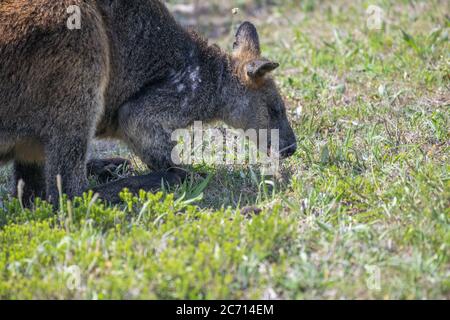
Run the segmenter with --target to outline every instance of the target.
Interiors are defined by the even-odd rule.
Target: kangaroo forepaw
[[[131,161],[121,158],[111,158],[107,159],[93,159],[87,162],[87,171],[89,176],[94,176],[100,183],[104,183],[108,181],[122,177],[133,171]]]

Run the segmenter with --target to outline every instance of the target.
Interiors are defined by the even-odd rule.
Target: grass
[[[383,30],[367,30],[365,13],[370,1],[301,1],[237,1],[225,8],[219,1],[208,1],[201,16],[186,16],[206,34],[213,35],[219,30],[225,30],[215,41],[230,48],[230,26],[245,18],[255,21],[260,30],[265,54],[283,65],[276,77],[289,106],[289,114],[297,134],[299,147],[296,154],[283,164],[282,175],[266,182],[255,168],[198,166],[195,171],[210,175],[209,181],[195,174],[183,187],[155,194],[141,193],[138,197],[123,192],[124,205],[109,207],[89,195],[71,202],[63,201],[63,208],[56,212],[47,204],[38,201],[33,211],[23,210],[17,200],[7,198],[5,186],[10,169],[0,169],[0,184],[3,200],[0,204],[0,299],[42,298],[97,299],[211,298],[232,299],[256,298],[275,299],[450,299],[450,104],[449,5],[447,1],[406,1],[373,1],[385,11],[386,21]],[[234,19],[228,12],[237,5],[243,9]]]

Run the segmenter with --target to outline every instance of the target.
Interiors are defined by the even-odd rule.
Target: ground
[[[56,211],[40,201],[32,211],[22,209],[19,200],[9,200],[6,191],[10,168],[0,168],[0,295],[0,299],[36,298],[127,299],[159,298],[226,299],[262,298],[267,299],[450,299],[450,93],[449,1],[267,1],[223,1],[213,0],[190,6],[171,1],[171,8],[183,24],[195,26],[203,34],[227,49],[231,47],[233,30],[240,21],[251,20],[259,27],[264,55],[282,64],[275,76],[289,107],[289,115],[298,138],[298,152],[282,165],[282,174],[272,178],[262,178],[257,168],[197,165],[186,185],[154,195],[143,193],[138,197],[123,193],[124,205],[107,206],[89,195],[71,202],[62,199],[63,209]],[[140,172],[139,161],[124,148],[102,141],[95,154],[132,156]],[[375,29],[366,12],[370,4],[379,6],[385,13],[381,30]],[[241,8],[237,15],[231,14],[233,6]]]

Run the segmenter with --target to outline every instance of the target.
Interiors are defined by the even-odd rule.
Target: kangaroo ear
[[[245,22],[237,29],[236,37],[235,41],[233,45],[233,49],[235,53],[240,53],[245,52],[252,53],[255,57],[259,57],[261,53],[258,33],[255,26],[249,22]]]
[[[251,78],[253,79],[257,79],[263,77],[268,73],[278,68],[279,64],[268,60],[266,59],[260,59],[249,62],[246,66],[247,75]]]

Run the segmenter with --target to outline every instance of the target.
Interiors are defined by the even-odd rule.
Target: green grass
[[[276,76],[287,102],[299,145],[297,153],[283,164],[282,175],[266,182],[256,168],[199,166],[195,171],[211,175],[208,181],[196,174],[183,187],[157,194],[123,195],[124,205],[109,207],[87,195],[70,203],[63,199],[63,208],[56,213],[48,204],[37,202],[35,211],[23,210],[18,200],[7,200],[5,188],[9,169],[0,170],[0,193],[4,194],[0,207],[0,299],[38,298],[127,299],[179,298],[200,299],[206,298],[353,299],[450,299],[450,87],[449,5],[447,1],[373,1],[385,10],[388,21],[382,31],[367,30],[365,10],[371,1],[340,1],[336,4],[324,1],[269,1],[278,5],[268,7],[264,1],[239,1],[224,8],[216,1],[207,2],[209,20],[200,18],[196,22],[206,35],[220,28],[214,22],[229,15],[222,23],[228,27],[239,20],[250,19],[258,24],[266,56],[281,62],[282,66]],[[230,47],[229,30],[214,41]],[[229,10],[236,5],[244,8],[238,17],[232,18]]]

